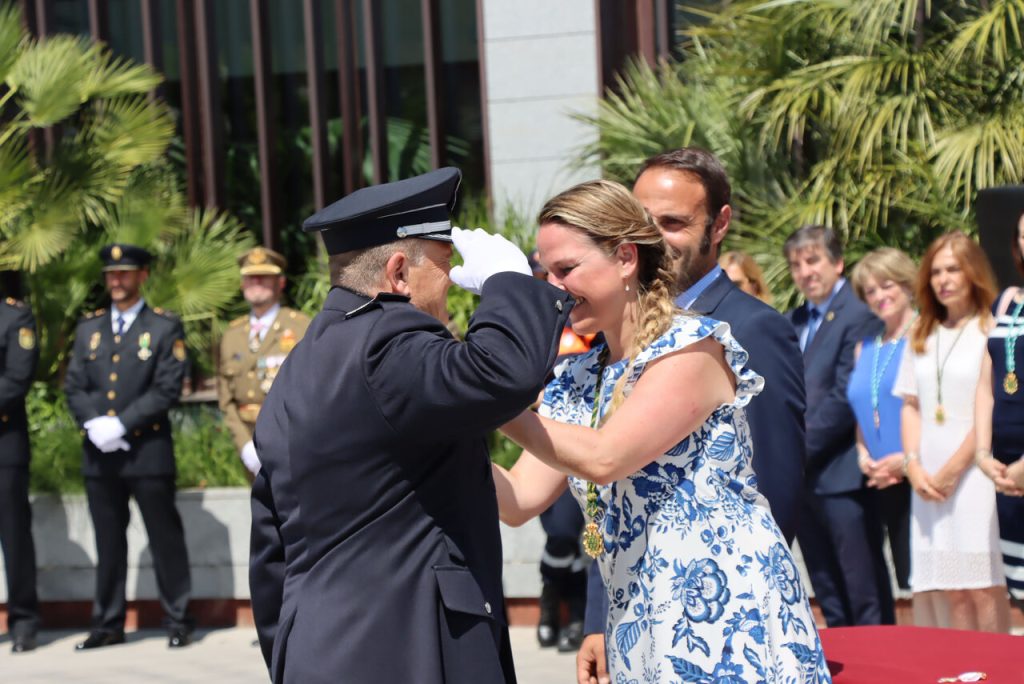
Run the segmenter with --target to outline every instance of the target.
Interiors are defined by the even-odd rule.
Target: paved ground
[[[170,651],[163,631],[148,630],[127,634],[127,644],[81,653],[74,652],[74,644],[83,638],[83,632],[47,631],[42,633],[39,648],[31,653],[12,655],[6,635],[0,639],[0,681],[22,684],[80,682],[111,684],[215,682],[219,684],[260,683],[268,681],[258,647],[253,646],[254,631],[249,628],[198,631],[198,641],[182,651]],[[550,649],[537,648],[533,627],[518,627],[511,630],[519,684],[553,684],[574,682],[574,654],[560,654]]]

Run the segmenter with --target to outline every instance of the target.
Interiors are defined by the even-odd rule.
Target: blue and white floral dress
[[[702,317],[678,315],[669,330],[638,355],[626,387],[626,396],[649,362],[712,335],[724,347],[726,361],[737,377],[736,400],[717,409],[699,429],[634,475],[597,489],[600,505],[597,520],[606,549],[597,561],[611,602],[606,633],[607,662],[615,684],[662,682],[831,682],[807,597],[792,557],[762,495],[758,493],[751,464],[752,446],[743,407],[763,388],[763,378],[745,367],[748,355],[731,335],[728,324]],[[561,363],[544,396],[541,413],[562,423],[591,425],[601,346]],[[629,362],[624,360],[603,369],[600,414],[606,414],[614,388]],[[570,489],[586,511],[587,482],[570,477]]]

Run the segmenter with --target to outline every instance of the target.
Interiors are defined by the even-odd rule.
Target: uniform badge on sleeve
[[[282,334],[280,342],[280,347],[283,352],[288,353],[297,345],[297,337],[295,332],[291,329],[285,329]]]
[[[99,347],[101,339],[101,332],[97,331],[93,332],[90,338],[89,346],[90,350],[95,351]]]
[[[186,358],[186,350],[184,341],[181,339],[176,339],[173,344],[173,348],[172,352],[174,357],[180,362],[184,362]]]
[[[35,348],[36,342],[35,332],[30,327],[23,327],[19,329],[19,334],[18,338],[21,348],[27,350],[31,350]]]

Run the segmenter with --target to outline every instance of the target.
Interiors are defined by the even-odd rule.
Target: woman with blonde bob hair
[[[854,351],[855,364],[847,386],[847,398],[857,420],[858,465],[866,478],[881,525],[887,533],[898,587],[909,590],[910,562],[910,491],[902,471],[901,416],[902,400],[891,393],[910,327],[915,317],[913,294],[918,267],[906,253],[886,246],[863,256],[853,269],[850,280],[857,295],[886,326],[880,334],[860,341]],[[880,535],[871,542],[877,544],[881,553],[882,540]]]
[[[751,255],[740,251],[728,251],[721,254],[718,261],[719,265],[733,283],[743,291],[770,305],[772,304],[772,295],[767,286],[762,269]]]
[[[764,379],[745,367],[747,354],[732,337],[727,324],[677,311],[672,304],[672,258],[653,220],[625,187],[605,180],[580,184],[549,200],[540,213],[537,245],[550,282],[572,294],[576,301],[570,319],[577,334],[603,333],[605,342],[558,365],[538,413],[526,412],[502,429],[525,450],[511,471],[493,466],[500,514],[505,522],[516,526],[541,512],[568,486],[585,513],[584,549],[597,559],[609,600],[606,634],[607,667],[613,680],[677,681],[679,671],[723,678],[771,670],[812,682],[830,681],[808,600],[790,552],[757,485],[750,463],[752,448],[743,408],[761,389]]]
[[[935,239],[923,257],[915,288],[920,315],[913,327],[893,392],[903,397],[902,432],[905,472],[913,490],[911,521],[912,586],[915,624],[998,632],[1008,631],[1009,612],[1001,563],[994,486],[982,472],[973,468],[975,445],[974,406],[976,386],[986,347],[996,286],[990,265],[978,244],[962,232],[950,232]]]

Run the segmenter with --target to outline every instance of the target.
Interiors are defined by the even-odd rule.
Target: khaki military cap
[[[264,247],[255,247],[242,254],[239,258],[240,272],[241,276],[256,275],[281,275],[287,267],[286,259],[280,253]]]

